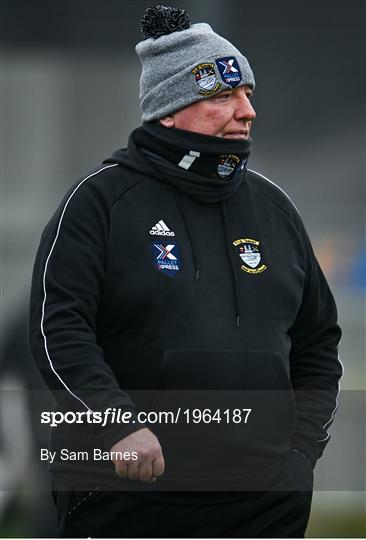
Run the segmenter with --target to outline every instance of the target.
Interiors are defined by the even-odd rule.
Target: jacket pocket
[[[271,350],[218,350],[169,349],[164,352],[158,377],[153,409],[157,412],[172,412],[169,422],[159,422],[151,426],[160,439],[166,459],[166,476],[174,478],[207,478],[218,477],[227,478],[239,475],[249,475],[280,463],[289,452],[291,437],[295,421],[295,404],[290,382],[279,353]]]
[[[314,482],[314,478],[312,466],[305,456],[295,450],[291,450],[288,455],[283,470],[271,487],[271,490],[276,491],[286,491],[299,492],[312,491]]]

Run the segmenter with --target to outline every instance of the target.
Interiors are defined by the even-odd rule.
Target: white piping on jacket
[[[338,401],[340,390],[340,381],[343,376],[344,372],[344,367],[340,359],[338,353],[338,361],[341,366],[342,370],[341,376],[338,381],[338,389],[336,397],[336,402],[335,407],[331,414],[329,421],[325,423],[322,429],[324,430],[333,420],[336,412],[338,408]],[[300,215],[300,213],[297,208],[291,199],[283,189],[272,181],[263,175],[251,169],[247,169],[247,170],[256,174],[270,183],[280,190],[289,200]],[[318,443],[326,441],[331,436],[327,431],[327,436],[323,439],[315,441]],[[339,348],[339,343],[338,346]]]
[[[44,340],[44,344],[46,355],[48,359],[51,369],[56,376],[69,393],[76,399],[85,406],[87,410],[91,410],[83,400],[71,391],[71,390],[61,377],[57,372],[54,366],[48,351],[47,339],[46,334],[44,330],[44,325],[45,307],[47,298],[46,281],[46,274],[49,260],[51,256],[58,238],[64,214],[71,199],[82,184],[87,180],[92,177],[96,175],[100,172],[104,170],[118,165],[118,163],[108,165],[91,174],[85,178],[78,184],[69,197],[65,204],[61,215],[59,221],[55,238],[52,245],[46,261],[43,276],[43,283],[44,297],[42,305],[42,313],[40,326],[41,330]]]
[[[338,389],[335,401],[335,407],[331,414],[329,421],[325,423],[323,427],[322,426],[323,431],[333,420],[335,414],[338,409],[338,405],[339,405],[338,401],[340,390],[340,380],[342,379],[344,372],[344,367],[340,359],[338,353],[338,361],[341,365],[342,371],[341,375],[338,381]],[[330,434],[326,431],[327,434],[325,438],[316,441],[317,443],[324,442],[330,438]]]
[[[247,169],[247,170],[256,174],[262,178],[267,181],[274,186],[280,191],[284,194],[294,207],[299,214],[301,214],[292,200],[289,196],[282,188],[272,181],[263,175],[251,169]]]

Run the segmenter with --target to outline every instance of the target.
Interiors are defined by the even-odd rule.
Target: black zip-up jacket
[[[103,411],[110,406],[132,412],[134,422],[100,427],[63,425],[52,429],[51,446],[57,449],[86,442],[105,450],[140,426],[135,412],[144,407],[164,409],[186,405],[202,409],[220,407],[221,421],[177,426],[151,425],[161,443],[168,467],[159,484],[180,489],[211,486],[221,490],[220,478],[225,489],[235,489],[237,479],[244,479],[246,489],[267,488],[280,471],[291,448],[302,452],[314,466],[329,439],[328,429],[337,407],[338,382],[342,372],[337,350],[340,337],[335,304],[296,208],[280,188],[255,171],[244,168],[228,179],[214,181],[167,162],[142,143],[149,139],[181,148],[177,158],[194,161],[188,148],[203,155],[215,138],[146,125],[131,136],[128,149],[119,151],[71,188],[43,232],[35,264],[31,298],[31,346],[36,361],[61,410]],[[251,408],[247,422],[226,421],[225,408]],[[56,460],[51,470],[71,484],[73,464]],[[94,463],[92,486],[97,484],[99,464]],[[110,477],[121,483],[108,462]],[[224,149],[232,151],[231,147],[223,140]],[[157,394],[138,391],[156,389]]]

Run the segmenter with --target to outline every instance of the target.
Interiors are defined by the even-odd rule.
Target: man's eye
[[[218,96],[217,97],[221,99],[228,99],[231,95],[231,93],[223,93]]]

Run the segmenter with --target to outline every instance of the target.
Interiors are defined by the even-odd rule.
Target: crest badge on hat
[[[199,94],[203,96],[208,96],[212,95],[218,91],[222,87],[221,83],[217,82],[216,74],[213,63],[203,63],[198,65],[193,69],[191,73],[195,76],[195,80],[197,84],[200,89]]]
[[[215,61],[222,79],[224,82],[233,88],[237,86],[241,81],[242,77],[239,65],[235,57],[224,57]]]
[[[263,263],[260,265],[262,258],[259,247],[260,246],[260,242],[256,240],[248,238],[244,238],[233,241],[233,245],[238,248],[238,253],[243,263],[240,269],[250,274],[258,274],[264,272],[268,267]]]

